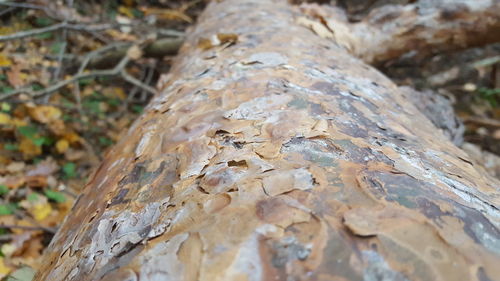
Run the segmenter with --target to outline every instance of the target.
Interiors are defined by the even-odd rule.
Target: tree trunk
[[[161,91],[98,168],[46,252],[46,262],[35,280],[402,280],[492,280],[500,276],[500,200],[499,183],[473,164],[465,153],[450,142],[403,94],[393,82],[346,51],[340,42],[321,38],[297,21],[303,14],[283,1],[255,0],[224,0],[211,3],[187,38],[170,73],[161,79]]]

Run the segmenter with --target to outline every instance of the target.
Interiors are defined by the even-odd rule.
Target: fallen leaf
[[[44,176],[48,176],[56,172],[59,168],[57,164],[52,158],[48,157],[48,158],[40,162],[36,165],[34,169],[29,170],[26,175],[29,176],[37,176],[39,175]]]
[[[17,247],[11,243],[5,243],[7,244],[3,244],[1,248],[1,252],[7,257],[9,257],[16,251]]]
[[[69,141],[70,144],[76,143],[80,141],[80,136],[74,132],[67,132],[63,134],[63,138]]]
[[[12,65],[12,61],[5,55],[6,54],[0,53],[0,67],[8,67]]]
[[[6,265],[3,257],[0,257],[0,277],[4,277],[5,276],[11,272],[11,268],[7,267]]]
[[[59,119],[55,120],[54,120],[49,123],[48,126],[51,132],[52,132],[56,135],[60,136],[66,133],[67,131],[66,127],[63,120]]]
[[[133,15],[132,9],[124,6],[119,6],[118,8],[118,12],[130,18],[134,18],[134,13]]]
[[[23,171],[26,165],[24,162],[12,162],[6,167],[7,171],[11,173],[15,173]]]
[[[47,198],[52,200],[58,203],[64,203],[66,200],[66,198],[63,193],[56,191],[51,190],[47,190],[46,189],[45,194]]]
[[[135,45],[134,45],[127,50],[127,55],[131,60],[135,60],[139,59],[142,55],[143,53],[139,46]]]
[[[57,141],[56,146],[56,150],[60,153],[62,154],[66,152],[69,147],[69,143],[68,140],[64,139],[61,139]]]
[[[11,124],[12,120],[10,116],[8,114],[4,113],[1,113],[0,111],[0,125],[7,125]]]
[[[38,146],[29,139],[27,138],[23,138],[20,143],[19,146],[19,151],[21,151],[22,152],[24,157],[27,158],[32,158],[32,157],[40,155],[42,153],[41,146]]]
[[[65,159],[69,161],[75,161],[81,159],[85,156],[86,152],[81,150],[76,150],[69,148],[65,153]]]
[[[35,204],[31,210],[30,211],[36,221],[41,221],[47,217],[49,216],[52,211],[52,208],[50,204],[48,203],[38,203],[40,204]]]
[[[16,88],[18,88],[24,84],[23,78],[26,76],[21,72],[21,68],[20,65],[13,65],[7,73],[7,79],[10,84],[11,85]]]
[[[34,188],[42,188],[47,186],[48,184],[48,180],[46,176],[38,175],[34,176],[26,177],[26,183],[29,187]]]
[[[14,213],[15,207],[13,204],[0,204],[0,216],[12,215]]]
[[[10,189],[15,189],[25,184],[26,181],[24,176],[8,176],[4,178],[3,179],[2,184],[6,186]]]
[[[61,110],[56,107],[52,106],[41,105],[39,106],[30,107],[29,109],[29,113],[32,118],[37,121],[41,123],[46,124],[52,121],[57,120],[61,118],[62,114]]]

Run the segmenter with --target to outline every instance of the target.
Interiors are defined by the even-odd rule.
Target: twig
[[[154,74],[154,66],[149,66],[146,68],[146,72],[147,74],[144,80],[141,79],[145,85],[149,85],[151,82],[153,78]],[[143,90],[141,93],[141,102],[145,102],[147,97],[146,91]]]
[[[92,25],[76,24],[72,24],[65,22],[60,23],[49,26],[42,28],[23,31],[18,32],[4,36],[0,36],[0,42],[5,41],[33,36],[44,33],[55,31],[61,29],[65,29],[81,31],[88,31],[88,32],[108,29],[114,26],[110,24],[98,24]]]
[[[78,82],[74,82],[74,86],[73,91],[75,97],[77,110],[82,117],[86,115],[85,114],[82,108],[81,101],[81,97],[80,86]]]
[[[63,61],[65,52],[67,45],[67,30],[65,29],[63,30],[62,39],[62,45],[60,48],[58,55],[57,62],[58,66],[54,74],[54,78],[57,79],[59,78],[61,71],[63,67]]]
[[[109,51],[113,49],[117,49],[121,47],[127,47],[131,45],[130,43],[118,42],[103,47],[88,53],[84,58],[77,73],[79,74],[83,72],[91,62],[94,57],[95,57],[99,54]]]
[[[466,123],[473,123],[484,126],[496,128],[500,128],[500,121],[493,119],[481,117],[482,118],[476,117],[467,117],[462,120]]]
[[[40,226],[33,226],[15,225],[10,225],[0,224],[0,229],[13,229],[11,228],[18,229],[28,230],[37,231],[45,231],[50,233],[55,234],[57,230],[53,228],[46,227]]]
[[[127,73],[125,69],[123,69],[120,74],[126,81],[144,90],[153,94],[154,95],[158,94],[157,93],[156,89],[150,86],[143,83],[139,80]]]
[[[14,213],[17,217],[28,220],[36,226],[31,227],[33,228],[37,228],[34,230],[39,230],[41,229],[47,231],[45,232],[54,233],[55,235],[56,229],[44,226],[30,216],[28,215],[23,211],[19,210],[15,210]],[[16,228],[22,228],[27,229],[31,226],[19,226]],[[17,226],[13,226],[14,228]]]
[[[22,89],[18,89],[5,94],[0,95],[0,101],[6,100],[10,98],[11,97],[16,96],[23,93],[30,93],[32,91],[31,88],[20,88]]]
[[[134,86],[130,92],[129,92],[127,97],[124,102],[124,108],[125,110],[128,106],[129,102],[130,101],[135,98],[136,95],[140,89],[139,87],[135,86]],[[146,74],[145,71],[143,71],[142,70],[140,79],[141,81],[145,78]]]
[[[8,8],[1,11],[0,12],[0,17],[2,17],[4,15],[9,13],[10,12],[11,12],[17,8],[13,7],[8,7]]]
[[[114,76],[119,74],[129,61],[129,58],[125,56],[113,69],[96,71],[88,73],[83,73],[76,75],[71,78],[64,80],[60,81],[49,87],[35,92],[31,90],[27,89],[20,89],[0,96],[0,102],[11,97],[22,93],[26,93],[30,94],[33,98],[40,97],[53,92],[72,83],[76,82],[80,80],[88,78],[92,78],[100,76]]]
[[[184,37],[185,35],[185,33],[183,32],[171,29],[160,29],[156,31],[158,34],[163,36],[178,37]]]
[[[15,8],[23,8],[32,9],[45,10],[46,8],[42,6],[33,4],[26,3],[12,2],[0,2],[0,6],[5,6]]]
[[[0,242],[10,241],[11,240],[16,236],[18,235],[12,234],[2,234],[4,235],[0,235]]]

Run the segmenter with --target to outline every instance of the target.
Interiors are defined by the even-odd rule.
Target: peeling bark
[[[499,183],[474,167],[466,154],[454,145],[407,99],[396,85],[376,70],[354,57],[333,41],[319,37],[296,21],[301,14],[283,1],[253,0],[225,0],[211,3],[182,47],[170,73],[161,79],[161,91],[101,164],[46,252],[46,262],[35,280],[391,280],[492,280],[500,276],[500,238]]]
[[[332,7],[309,4],[302,6],[308,14],[319,18],[332,32],[335,39],[348,48],[356,56],[371,64],[381,64],[404,55],[409,56],[423,57],[446,51],[450,51],[493,43],[500,41],[500,0],[420,0],[413,4],[401,5],[387,5],[374,9],[361,21],[357,23],[349,23],[341,11]]]

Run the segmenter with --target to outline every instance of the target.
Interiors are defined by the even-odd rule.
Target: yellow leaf
[[[12,119],[12,123],[15,127],[19,127],[26,126],[29,124],[26,121],[18,118],[14,118]]]
[[[119,6],[118,11],[122,14],[130,18],[133,18],[134,16],[134,15],[131,8],[128,8],[124,6]]]
[[[57,119],[61,118],[62,114],[61,110],[56,107],[52,106],[40,105],[42,106],[38,106],[30,108],[29,112],[31,117],[35,120],[41,123],[45,124]]]
[[[0,257],[0,277],[4,277],[5,276],[11,272],[11,268],[7,267],[5,264],[4,258],[2,257]]]
[[[59,153],[63,154],[69,148],[69,144],[68,140],[64,139],[61,139],[57,141],[56,145],[56,149]]]
[[[68,132],[70,133],[65,133],[63,136],[63,138],[67,140],[68,141],[70,142],[68,143],[74,143],[79,141],[80,140],[80,136],[74,132]]]
[[[2,113],[0,111],[0,125],[7,125],[11,124],[12,120],[10,116],[8,114]]]
[[[20,143],[18,148],[23,154],[25,158],[30,158],[34,156],[40,155],[42,153],[41,146],[38,146],[33,143],[30,139],[24,138],[23,138]]]
[[[0,53],[0,67],[7,67],[11,65],[12,65],[12,61],[8,58],[4,55],[6,54]]]
[[[46,204],[36,204],[31,211],[31,212],[33,216],[36,221],[41,221],[47,217],[49,216],[52,211],[52,208],[50,204],[48,203],[44,203]]]
[[[105,96],[109,98],[118,98],[121,100],[125,100],[127,97],[127,95],[122,87],[107,87],[102,90],[102,91]]]

